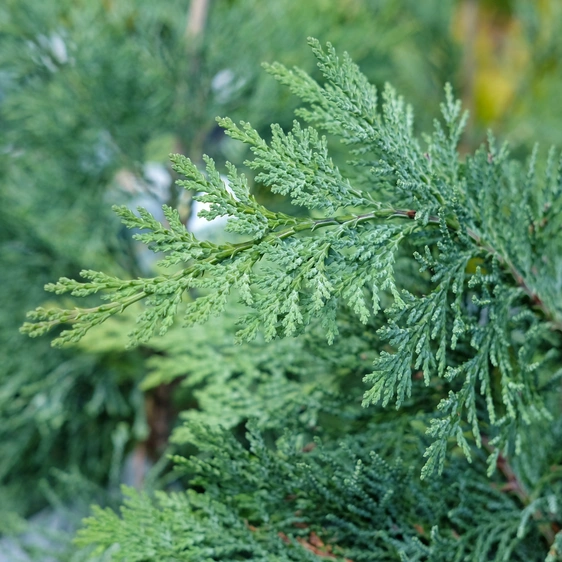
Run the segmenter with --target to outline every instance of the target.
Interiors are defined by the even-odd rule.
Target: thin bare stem
[[[185,33],[187,39],[193,40],[202,36],[205,26],[209,8],[210,0],[192,0],[190,4]]]

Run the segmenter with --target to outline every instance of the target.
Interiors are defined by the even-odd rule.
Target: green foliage
[[[79,540],[107,560],[316,560],[323,557],[357,560],[552,560],[560,558],[560,370],[560,218],[562,185],[560,159],[553,148],[544,163],[538,149],[524,165],[490,136],[486,145],[464,157],[478,132],[478,118],[463,138],[466,120],[449,87],[432,133],[418,136],[411,110],[391,87],[375,88],[388,77],[413,101],[425,129],[435,113],[432,91],[450,77],[460,55],[450,36],[455,3],[342,2],[330,10],[325,2],[239,2],[217,4],[210,16],[208,34],[191,44],[184,38],[184,7],[172,1],[156,5],[10,2],[0,8],[4,69],[0,76],[0,117],[7,126],[0,151],[2,263],[9,263],[0,327],[9,377],[2,379],[0,408],[9,421],[2,425],[2,506],[26,512],[20,468],[34,451],[25,482],[78,464],[91,479],[116,481],[126,444],[146,438],[142,397],[135,384],[146,374],[142,359],[150,354],[144,391],[170,384],[186,425],[174,433],[176,443],[200,449],[196,457],[175,459],[190,483],[188,494],[130,492],[121,516],[98,507]],[[191,157],[172,156],[174,171],[185,178],[161,198],[163,216],[153,206],[133,212],[119,178],[123,172],[149,194],[141,164],[179,146]],[[46,287],[55,293],[87,298],[89,308],[73,308],[69,298],[42,302],[23,331],[35,336],[56,328],[56,345],[80,342],[79,355],[67,347],[48,356],[41,339],[28,346],[12,332],[22,310],[45,298],[25,286],[54,274],[62,278]],[[192,193],[206,206],[202,218],[226,217],[229,242],[200,240],[184,228]],[[370,81],[349,58],[312,42],[320,73],[302,61],[298,43],[305,28],[347,44]],[[117,226],[105,210],[109,198],[125,225],[161,259],[155,277],[133,245],[112,242]],[[255,72],[256,62],[279,54],[305,70],[270,64],[266,70],[304,102],[291,128],[286,93]],[[229,138],[217,144],[213,116],[219,112],[251,118],[253,125],[219,119]],[[555,34],[544,34],[539,57],[548,68]],[[546,69],[540,81],[556,93],[558,80]],[[233,316],[239,311],[238,347],[233,346]],[[137,349],[120,351],[126,330]],[[225,154],[239,166],[226,163],[227,182],[219,172]],[[253,154],[243,173],[239,162],[247,151]],[[525,143],[530,135],[520,128],[513,138]],[[541,138],[559,138],[554,125]],[[214,85],[218,76],[229,77],[226,87]],[[247,440],[242,427],[253,417]],[[519,83],[522,101],[530,85]],[[272,115],[281,123],[266,131]],[[85,283],[72,280],[82,268]],[[187,330],[173,325],[179,314]],[[68,50],[61,59],[60,39]]]
[[[343,560],[432,560],[545,560],[536,507],[548,499],[560,510],[553,495],[561,491],[552,489],[522,511],[516,499],[508,496],[498,487],[493,489],[483,473],[481,460],[471,468],[458,459],[450,465],[439,480],[425,483],[413,476],[417,455],[416,447],[401,448],[402,459],[393,451],[386,455],[373,451],[373,444],[396,434],[396,425],[383,423],[363,427],[361,433],[336,440],[317,441],[303,448],[302,443],[286,435],[275,448],[268,447],[254,427],[248,434],[249,446],[245,447],[224,431],[207,429],[191,422],[188,431],[190,441],[199,447],[201,455],[188,459],[176,458],[179,468],[191,476],[194,489],[182,494],[158,494],[154,497],[129,489],[120,517],[114,511],[97,509],[78,536],[79,544],[98,544],[100,554],[109,547],[113,560],[317,560],[323,556]],[[202,486],[206,492],[195,491]]]
[[[400,10],[393,1],[360,3],[351,10],[343,4],[333,7],[320,0],[306,2],[284,0],[271,4],[249,0],[212,3],[206,27],[199,39],[185,37],[189,3],[170,0],[163,2],[113,2],[8,0],[0,4],[0,267],[4,273],[0,287],[0,362],[0,479],[3,494],[0,509],[25,514],[38,510],[46,501],[40,485],[29,486],[29,481],[52,480],[52,468],[73,471],[78,464],[94,482],[107,482],[113,447],[111,437],[123,421],[130,427],[126,450],[147,437],[143,397],[136,386],[145,374],[144,359],[151,349],[130,350],[99,341],[79,349],[51,350],[46,341],[26,339],[16,332],[29,308],[53,306],[39,287],[54,277],[74,278],[81,269],[98,269],[112,276],[127,278],[154,273],[145,253],[125,236],[110,209],[110,203],[135,205],[138,200],[152,209],[164,202],[179,208],[183,223],[189,215],[190,196],[173,186],[163,195],[152,187],[146,163],[157,161],[165,169],[169,151],[182,149],[199,165],[202,151],[211,152],[221,164],[225,153],[238,162],[243,156],[234,142],[218,141],[215,118],[219,112],[247,117],[264,136],[272,115],[283,124],[291,123],[294,102],[288,102],[286,91],[259,71],[259,63],[284,53],[284,60],[315,71],[302,38],[312,32],[346,45],[368,67],[370,76],[378,83],[393,75],[408,83],[411,71],[404,60],[392,60],[391,51],[399,43],[404,53],[418,53],[427,35],[416,23],[417,11],[406,4]],[[428,59],[422,59],[426,95],[440,82]],[[117,326],[116,333],[106,335],[112,344],[121,340],[127,327]]]
[[[320,358],[303,342],[276,340],[270,344],[260,341],[238,345],[234,343],[234,325],[229,318],[213,319],[204,331],[198,328],[172,330],[167,337],[154,340],[151,345],[156,352],[148,361],[148,374],[141,385],[143,389],[149,389],[161,384],[181,380],[180,387],[175,390],[175,400],[187,403],[196,401],[197,407],[180,412],[181,419],[227,428],[234,428],[252,418],[258,420],[260,427],[276,429],[282,425],[289,411],[311,426],[316,425],[321,401],[326,392],[338,392],[341,378],[329,372],[330,362]]]
[[[491,469],[500,451],[515,446],[520,427],[550,417],[539,388],[547,382],[552,354],[538,356],[536,350],[549,341],[551,328],[560,329],[560,311],[556,279],[559,271],[560,239],[550,233],[560,222],[561,170],[552,150],[545,175],[536,173],[535,152],[526,170],[509,158],[506,146],[498,149],[492,139],[462,163],[456,151],[465,120],[449,88],[442,106],[443,124],[435,121],[434,132],[421,142],[413,135],[411,111],[389,86],[385,90],[378,111],[376,92],[346,54],[341,60],[330,46],[325,53],[316,41],[310,41],[326,81],[322,86],[298,69],[291,71],[278,64],[268,68],[272,74],[310,105],[298,114],[316,127],[304,128],[297,122],[289,134],[274,126],[269,144],[249,125],[220,120],[228,135],[249,145],[255,157],[246,164],[258,172],[258,180],[310,210],[310,218],[266,210],[251,197],[247,180],[229,165],[228,188],[209,158],[204,174],[187,157],[173,156],[174,169],[188,179],[179,184],[200,193],[196,198],[210,205],[205,218],[228,217],[227,229],[249,238],[241,243],[216,244],[198,240],[185,230],[176,211],[164,206],[167,228],[141,208],[138,215],[121,206],[116,210],[128,227],[149,231],[135,236],[163,255],[162,266],[185,264],[183,269],[150,279],[123,280],[92,271],[81,272],[88,282],[82,283],[65,278],[45,287],[52,292],[84,296],[102,291],[107,304],[87,309],[38,308],[22,330],[32,336],[41,335],[60,323],[72,324],[54,340],[59,345],[78,341],[89,329],[143,298],[147,304],[131,335],[133,344],[145,342],[156,332],[166,333],[187,290],[202,290],[202,295],[185,305],[184,324],[202,323],[223,311],[233,290],[250,311],[241,318],[240,340],[252,340],[261,329],[266,340],[302,333],[311,322],[320,321],[330,344],[338,334],[337,313],[342,306],[349,307],[363,324],[380,310],[382,293],[391,294],[394,301],[385,308],[386,324],[377,333],[394,351],[382,350],[365,382],[370,383],[363,404],[401,405],[412,393],[412,370],[421,370],[426,386],[439,377],[449,388],[428,431],[435,440],[426,451],[427,461],[421,476],[442,471],[449,441],[455,439],[470,461],[471,455],[465,432],[467,422],[478,447],[483,429],[496,447],[490,463]],[[402,288],[394,266],[399,248],[404,245],[431,283],[425,295]],[[346,180],[328,155],[327,141],[318,134],[320,127],[349,145],[354,170]],[[514,234],[512,224],[526,224]]]

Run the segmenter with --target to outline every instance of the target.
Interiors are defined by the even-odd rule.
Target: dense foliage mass
[[[449,86],[432,132],[419,138],[414,134],[412,111],[389,85],[379,94],[348,56],[310,40],[324,79],[317,81],[304,71],[273,64],[265,68],[305,103],[290,132],[275,124],[267,137],[246,123],[218,120],[229,136],[248,145],[253,156],[246,164],[273,193],[289,196],[293,207],[281,213],[256,201],[245,176],[229,163],[224,178],[209,157],[204,171],[184,155],[171,157],[182,186],[208,207],[199,214],[208,219],[227,218],[226,230],[238,238],[225,243],[202,240],[187,231],[176,209],[164,205],[164,223],[142,208],[115,207],[126,226],[160,256],[161,275],[127,280],[97,271],[82,271],[83,283],[64,277],[46,290],[81,298],[100,294],[104,303],[87,308],[39,307],[22,330],[34,337],[66,324],[54,341],[58,345],[78,342],[90,330],[144,301],[129,339],[134,346],[172,330],[176,337],[162,348],[173,361],[193,345],[172,323],[180,312],[187,327],[202,323],[240,303],[237,338],[245,344],[234,354],[251,355],[256,338],[261,355],[213,367],[187,385],[240,381],[240,395],[232,394],[229,402],[243,401],[254,419],[246,434],[226,431],[205,387],[202,414],[176,431],[175,441],[197,447],[199,455],[174,460],[189,480],[189,491],[151,496],[130,490],[120,518],[114,511],[97,509],[78,539],[115,560],[314,560],[323,557],[346,560],[562,560],[562,428],[560,424],[560,388],[562,159],[553,148],[543,164],[537,149],[523,165],[489,135],[487,143],[462,159],[457,151],[466,119]],[[337,164],[331,155],[330,139],[341,140],[347,163]],[[232,428],[246,419],[231,406],[225,425]],[[161,367],[146,384],[174,377]]]
[[[219,113],[251,119],[255,128],[266,135],[271,120],[290,126],[296,100],[260,70],[259,63],[279,57],[317,74],[303,38],[312,33],[346,45],[376,84],[392,77],[405,91],[419,93],[418,100],[432,99],[448,72],[444,64],[429,63],[443,52],[455,52],[446,31],[452,8],[448,6],[431,25],[420,25],[433,13],[408,0],[398,7],[395,1],[326,4],[325,0],[280,0],[274,3],[246,0],[209,3],[207,20],[193,26],[189,0],[129,0],[94,2],[87,0],[6,0],[0,3],[0,298],[0,516],[0,533],[16,533],[26,528],[24,518],[49,505],[75,501],[78,489],[85,490],[86,509],[95,485],[113,489],[131,450],[145,448],[151,461],[162,454],[170,430],[159,426],[149,404],[163,402],[160,412],[188,409],[197,404],[190,387],[172,400],[168,389],[158,384],[138,389],[147,372],[147,357],[153,370],[169,349],[177,349],[171,332],[167,340],[125,351],[124,340],[129,329],[127,321],[115,323],[75,348],[51,349],[46,338],[31,340],[17,333],[26,311],[46,302],[42,285],[55,277],[75,277],[86,267],[124,278],[155,274],[155,260],[141,244],[133,242],[111,210],[111,204],[143,205],[161,219],[162,202],[178,209],[183,222],[192,227],[190,193],[176,186],[168,155],[172,150],[188,154],[199,166],[202,152],[211,153],[221,166],[226,156],[238,164],[245,158],[239,143],[224,138],[214,119]],[[217,353],[211,340],[200,335],[198,352]],[[409,62],[415,55],[419,72],[414,86]],[[421,51],[431,36],[439,37],[430,51]],[[275,196],[274,206],[283,210],[284,200]],[[401,57],[391,56],[399,44]],[[261,201],[270,195],[262,189]]]

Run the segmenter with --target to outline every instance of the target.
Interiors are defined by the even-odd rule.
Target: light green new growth
[[[414,135],[412,109],[387,85],[379,102],[376,91],[346,54],[340,59],[329,44],[326,52],[314,39],[310,43],[326,81],[321,85],[299,69],[290,70],[277,63],[266,69],[308,105],[297,113],[309,126],[296,122],[289,133],[273,125],[271,142],[266,142],[249,124],[218,120],[229,136],[248,144],[254,156],[246,165],[257,173],[255,180],[310,211],[310,217],[292,216],[266,209],[253,198],[246,177],[228,164],[228,188],[209,157],[202,172],[186,156],[172,155],[173,168],[187,179],[179,184],[198,193],[196,199],[209,205],[204,218],[228,217],[227,230],[245,237],[246,242],[219,244],[199,240],[188,232],[174,209],[163,207],[168,226],[164,226],[142,208],[136,214],[125,207],[115,208],[127,227],[147,231],[134,236],[165,256],[160,264],[182,269],[150,279],[120,280],[95,271],[83,271],[84,283],[65,278],[46,286],[47,291],[81,297],[100,292],[105,303],[92,309],[36,309],[21,330],[36,337],[63,323],[71,325],[54,340],[55,346],[77,342],[89,329],[141,299],[146,305],[130,338],[133,344],[147,341],[154,334],[167,332],[188,289],[199,289],[199,297],[186,305],[185,324],[201,323],[224,310],[233,291],[249,309],[237,336],[250,341],[261,330],[267,340],[299,334],[318,319],[330,343],[338,336],[337,311],[348,306],[363,323],[383,308],[387,323],[379,332],[382,349],[367,382],[364,404],[401,405],[412,393],[412,374],[420,371],[427,386],[440,379],[449,391],[428,431],[432,438],[422,476],[442,470],[448,444],[454,439],[470,459],[466,424],[480,447],[482,426],[492,426],[494,453],[516,444],[517,427],[549,416],[542,404],[536,350],[561,323],[562,255],[558,233],[562,222],[561,165],[551,150],[545,175],[536,174],[536,150],[526,171],[509,157],[506,146],[498,148],[493,138],[473,154],[461,160],[457,148],[466,119],[448,86],[442,108],[443,122],[436,122],[432,133],[420,140]],[[397,258],[414,259],[429,290],[424,294],[405,289],[409,282],[394,271]],[[335,136],[347,146],[352,160],[344,172],[330,158],[327,139],[319,131]]]

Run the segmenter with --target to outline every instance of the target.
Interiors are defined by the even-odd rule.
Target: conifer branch
[[[497,431],[491,443],[503,451],[521,426],[551,417],[534,374],[540,366],[535,350],[547,339],[550,328],[561,330],[559,285],[547,281],[560,275],[560,240],[551,232],[562,220],[561,168],[556,178],[551,166],[539,187],[533,153],[526,175],[510,160],[507,148],[496,149],[494,138],[461,163],[457,148],[467,118],[448,86],[442,106],[443,123],[437,122],[424,147],[414,135],[412,112],[388,85],[378,101],[377,92],[346,54],[340,59],[330,44],[325,51],[315,39],[310,42],[326,81],[322,86],[300,70],[273,65],[267,69],[308,105],[298,113],[310,126],[295,121],[289,132],[274,124],[269,143],[247,123],[218,119],[229,136],[248,145],[254,156],[245,164],[256,173],[256,180],[316,216],[303,217],[270,211],[253,198],[247,178],[227,162],[227,185],[209,157],[204,172],[183,156],[172,155],[173,169],[185,178],[177,184],[198,193],[194,198],[208,207],[199,214],[206,219],[227,218],[226,230],[244,237],[244,242],[219,244],[199,240],[186,230],[177,211],[164,206],[167,228],[142,208],[136,214],[124,207],[115,208],[127,227],[143,232],[134,236],[162,255],[161,266],[183,268],[169,275],[125,281],[97,272],[83,271],[84,284],[64,278],[46,290],[85,297],[100,292],[111,303],[83,310],[36,309],[21,330],[34,337],[62,323],[72,324],[53,341],[55,346],[78,341],[87,330],[142,299],[147,303],[130,338],[133,344],[145,342],[155,333],[164,334],[173,323],[180,303],[186,309],[184,325],[202,323],[224,311],[233,292],[248,309],[237,337],[250,341],[261,331],[267,342],[279,336],[295,336],[319,321],[329,344],[339,335],[338,314],[345,307],[364,325],[384,308],[385,323],[377,332],[380,347],[362,404],[401,405],[412,396],[412,372],[422,372],[426,386],[437,376],[450,385],[427,432],[434,439],[427,451],[423,477],[443,470],[449,441],[454,439],[470,461],[472,452],[465,432],[469,426],[477,446],[481,446],[480,426],[483,420]],[[346,177],[330,156],[328,142],[320,130],[340,138],[349,151],[354,177]],[[408,292],[407,277],[395,257],[413,246],[416,250],[408,258],[410,266],[426,273],[423,291]],[[182,300],[189,289],[199,289],[200,295],[191,303]],[[532,224],[533,228],[514,229],[514,224]]]

